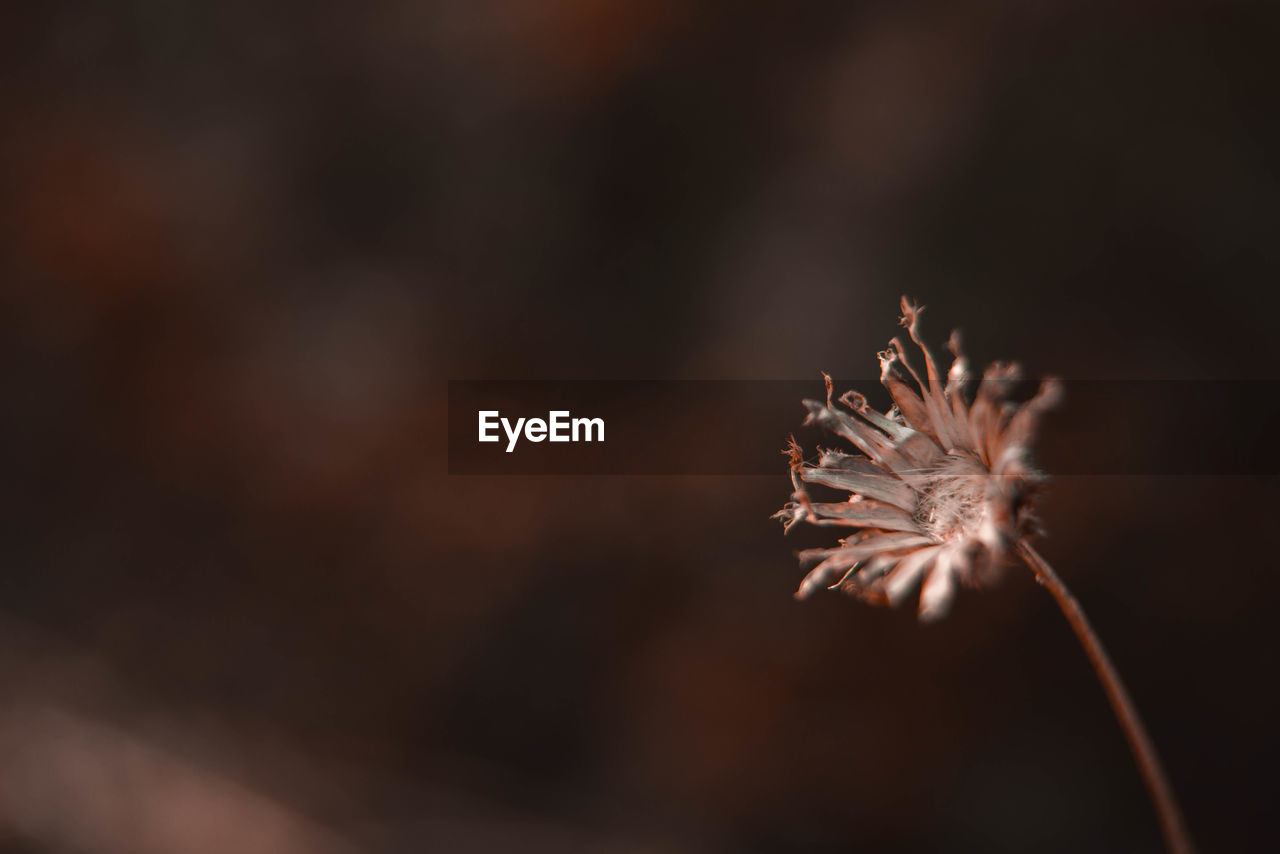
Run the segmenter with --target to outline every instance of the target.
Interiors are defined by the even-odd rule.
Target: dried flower
[[[896,405],[883,415],[869,407],[864,396],[848,391],[834,402],[832,381],[826,374],[826,403],[806,400],[807,424],[818,424],[849,440],[864,456],[821,450],[818,465],[807,465],[793,437],[786,452],[791,461],[792,499],[777,515],[788,530],[798,522],[860,529],[833,548],[801,551],[801,565],[815,564],[795,595],[804,598],[820,587],[841,588],[865,600],[898,605],[920,585],[919,616],[927,620],[945,615],[959,585],[978,586],[993,580],[1004,568],[1011,553],[1019,555],[1058,604],[1090,659],[1130,746],[1153,803],[1170,852],[1189,854],[1194,848],[1171,785],[1124,684],[1075,597],[1028,539],[1037,529],[1030,504],[1044,479],[1030,464],[1030,446],[1039,416],[1062,396],[1059,382],[1045,379],[1034,398],[1019,404],[1008,399],[1019,376],[1017,365],[992,364],[970,403],[965,389],[971,378],[954,331],[949,344],[955,359],[944,383],[932,354],[919,337],[918,322],[922,307],[902,298],[902,324],[922,352],[928,383],[921,380],[898,337],[880,354],[881,378]],[[810,499],[804,484],[816,483],[850,492],[847,502],[818,503]]]
[[[948,611],[958,585],[983,586],[997,579],[1007,562],[1011,548],[1037,529],[1030,503],[1044,478],[1030,463],[1030,445],[1039,416],[1061,397],[1060,383],[1044,380],[1034,398],[1019,404],[1007,399],[1020,376],[1017,364],[994,363],[987,369],[970,404],[966,399],[971,377],[955,331],[948,344],[955,359],[944,380],[930,351],[919,336],[918,323],[922,308],[903,297],[901,322],[923,355],[927,384],[913,366],[899,337],[880,355],[881,379],[896,405],[885,414],[875,411],[857,392],[847,392],[834,402],[831,377],[826,376],[826,403],[805,399],[809,414],[805,423],[821,425],[851,442],[863,455],[821,449],[818,465],[806,464],[793,437],[788,447],[794,491],[791,502],[775,515],[789,529],[798,522],[860,529],[832,548],[801,551],[802,567],[813,566],[795,594],[802,599],[821,587],[840,588],[866,601],[898,605],[920,585],[919,618],[938,618]],[[815,483],[851,492],[848,501],[820,502],[810,499],[806,485]]]

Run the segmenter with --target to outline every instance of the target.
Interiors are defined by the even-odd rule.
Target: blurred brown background
[[[0,395],[4,410],[0,585],[0,852],[728,852],[1157,850],[1160,838],[1131,759],[1084,657],[1049,597],[1018,571],[995,593],[962,596],[949,620],[930,627],[835,596],[797,605],[794,549],[828,538],[784,537],[769,517],[790,491],[781,463],[777,478],[448,478],[444,468],[445,382],[451,378],[791,379],[872,374],[904,291],[927,303],[932,336],[962,326],[972,354],[1077,378],[1275,378],[1277,227],[1276,7],[1271,4],[680,2],[665,0],[516,0],[270,5],[232,2],[44,3],[8,9],[0,21]],[[1062,478],[1045,504],[1046,555],[1073,586],[1130,683],[1204,851],[1272,850],[1275,759],[1275,478],[1257,477]],[[1233,411],[1185,407],[1204,444],[1267,441],[1253,418],[1264,385],[1245,385]],[[1067,404],[1082,447],[1140,447],[1153,437],[1110,418],[1105,434]]]

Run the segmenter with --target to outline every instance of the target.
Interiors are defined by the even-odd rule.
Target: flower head
[[[832,381],[826,374],[826,402],[804,400],[809,412],[805,424],[817,424],[848,440],[861,454],[821,449],[817,465],[807,463],[793,438],[788,447],[794,491],[791,501],[776,514],[788,530],[798,522],[858,529],[836,547],[801,551],[801,566],[812,567],[795,594],[802,599],[820,588],[841,589],[867,601],[897,606],[920,586],[919,613],[922,620],[940,617],[948,611],[958,585],[981,586],[995,580],[1004,568],[1012,545],[1037,531],[1031,501],[1044,478],[1030,463],[1030,446],[1039,416],[1061,397],[1060,382],[1047,378],[1032,399],[1018,404],[1008,399],[1020,376],[1017,364],[994,363],[986,370],[975,394],[968,393],[972,378],[955,331],[948,345],[955,359],[945,377],[939,373],[937,361],[919,336],[918,323],[923,308],[903,297],[901,322],[923,357],[925,380],[915,370],[899,337],[879,355],[882,382],[896,404],[885,414],[872,409],[861,394],[850,391],[833,401]],[[804,485],[816,483],[851,493],[847,501],[812,501]]]

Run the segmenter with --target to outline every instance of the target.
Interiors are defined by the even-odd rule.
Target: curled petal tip
[[[882,384],[895,375],[894,366],[898,360],[897,355],[891,350],[883,350],[878,355],[880,363],[881,373],[880,379]]]
[[[917,302],[904,295],[901,299],[900,303],[902,314],[900,321],[900,325],[908,329],[913,339],[917,338],[918,321],[919,317],[923,312],[925,307],[921,305]]]
[[[1042,382],[1037,395],[1040,399],[1040,406],[1047,408],[1059,406],[1065,396],[1065,386],[1058,377],[1046,377]]]
[[[793,470],[799,468],[801,465],[803,457],[802,451],[793,434],[788,439],[787,445],[782,450],[782,454],[788,458],[790,466]]]
[[[867,409],[868,404],[865,396],[860,393],[853,390],[849,390],[840,396],[839,402],[843,403],[855,411],[860,413]]]

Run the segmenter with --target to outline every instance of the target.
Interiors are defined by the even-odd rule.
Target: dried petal
[[[868,499],[854,501],[810,504],[811,509],[817,518],[809,520],[818,525],[826,524],[853,527],[862,527],[918,533],[924,533],[912,515],[897,507]]]
[[[919,583],[924,574],[928,571],[943,548],[939,545],[920,549],[904,557],[886,578],[884,588],[885,595],[892,606],[897,607],[902,601]]]
[[[915,497],[906,483],[887,474],[864,474],[846,470],[826,467],[813,467],[800,470],[800,477],[806,482],[817,483],[859,494],[867,498],[880,500],[906,511],[912,510],[915,505]]]
[[[954,565],[956,550],[952,548],[944,548],[939,553],[934,566],[921,590],[918,615],[923,622],[939,619],[948,612],[955,594]]]
[[[830,551],[824,559],[806,575],[796,593],[796,598],[806,598],[814,592],[828,586],[833,579],[838,579],[861,561],[884,553],[888,551],[915,547],[929,543],[928,538],[916,535],[905,535],[899,533],[870,538],[853,546]]]

